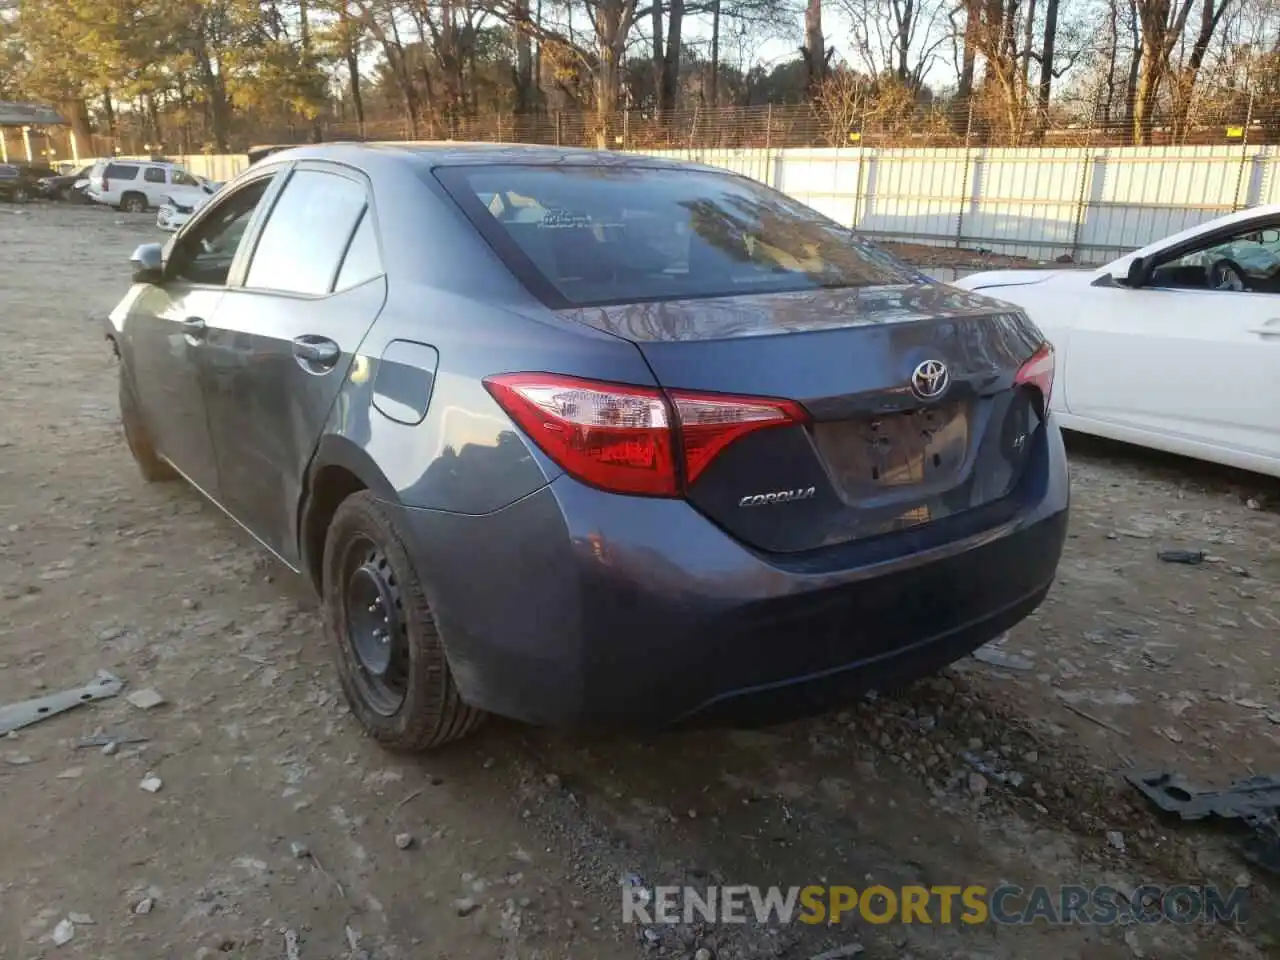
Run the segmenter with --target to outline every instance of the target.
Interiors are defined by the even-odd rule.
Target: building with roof
[[[4,101],[0,101],[0,162],[9,162],[11,155],[10,144],[11,130],[17,130],[17,136],[13,136],[15,148],[20,141],[22,151],[12,150],[13,159],[17,160],[23,154],[28,163],[34,162],[31,140],[31,127],[65,126],[67,122],[62,116],[50,107],[38,104]]]

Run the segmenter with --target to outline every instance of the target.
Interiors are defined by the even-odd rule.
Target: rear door
[[[296,517],[304,471],[358,346],[381,309],[386,289],[370,192],[364,177],[344,167],[305,162],[293,171],[274,204],[244,272],[219,305],[209,333],[205,367],[209,415],[225,504],[254,535],[291,564],[297,561]]]
[[[208,326],[226,292],[228,279],[249,228],[271,186],[271,176],[257,179],[220,199],[218,206],[177,240],[169,252],[164,283],[146,287],[132,304],[126,325],[135,387],[148,425],[159,451],[194,484],[216,499],[219,493],[218,474],[201,380],[202,360]]]
[[[142,180],[139,186],[140,190],[146,197],[149,206],[154,207],[161,205],[164,201],[169,191],[169,171],[166,167],[159,165],[149,165],[142,168]]]

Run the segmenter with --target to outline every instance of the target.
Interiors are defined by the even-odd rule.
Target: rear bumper
[[[1051,422],[1036,435],[1038,450],[1015,492],[994,511],[972,511],[923,527],[793,558],[755,553],[734,540],[683,501],[619,497],[590,489],[566,476],[496,514],[468,516],[401,508],[408,541],[416,555],[463,699],[479,707],[528,722],[556,726],[654,727],[687,722],[760,722],[819,712],[875,687],[914,679],[959,658],[1032,613],[1051,586],[1065,538],[1069,495],[1065,455],[1057,426]]]

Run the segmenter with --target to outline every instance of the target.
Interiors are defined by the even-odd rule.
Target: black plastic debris
[[[1193,786],[1177,774],[1161,771],[1127,774],[1126,779],[1160,809],[1179,815],[1183,820],[1196,821],[1214,817],[1227,820],[1241,820],[1250,830],[1250,835],[1237,846],[1241,855],[1252,864],[1280,876],[1280,777],[1259,775],[1237,781],[1225,789],[1204,789]]]
[[[1188,565],[1199,565],[1205,561],[1206,555],[1203,551],[1194,551],[1175,549],[1173,550],[1163,550],[1158,553],[1158,558],[1164,562]]]

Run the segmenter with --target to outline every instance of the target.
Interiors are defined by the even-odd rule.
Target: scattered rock
[[[310,849],[306,843],[299,841],[293,841],[290,845],[291,855],[296,859],[303,859],[310,856]]]
[[[111,756],[118,752],[118,743],[114,741],[111,741],[102,746],[101,753],[105,756]]]
[[[465,897],[454,900],[453,905],[456,912],[459,917],[468,917],[480,909],[480,904],[474,899],[469,897]]]
[[[545,775],[544,780],[547,786],[552,789],[559,789],[562,784],[561,779],[556,773],[549,773]]]
[[[1250,498],[1246,500],[1246,507],[1251,510],[1261,510],[1261,504],[1256,498]]]
[[[56,778],[65,780],[72,779],[76,779],[81,777],[84,771],[84,767],[71,767],[57,774]]]
[[[74,925],[69,919],[62,919],[55,927],[50,938],[56,946],[62,946],[68,943],[73,939],[75,930]]]
[[[134,915],[146,915],[152,912],[155,904],[154,898],[150,897],[145,897],[134,906],[133,911]]]
[[[130,692],[125,699],[136,708],[146,710],[157,707],[167,702],[163,696],[153,689],[148,688]]]
[[[810,960],[843,960],[846,958],[857,956],[864,952],[863,946],[859,944],[852,944],[836,948],[813,956]]]
[[[693,960],[714,960],[712,952],[704,947],[699,949],[695,952]]]
[[[29,755],[9,753],[5,759],[8,764],[16,766],[21,766],[30,764],[34,761]]]
[[[93,925],[95,922],[90,914],[73,912],[68,915],[68,919],[75,925]]]
[[[158,792],[162,786],[162,780],[153,774],[150,774],[141,781],[139,785],[142,790],[153,794]]]
[[[1106,837],[1110,846],[1120,852],[1125,852],[1126,848],[1124,836],[1121,831],[1113,830],[1107,832]]]
[[[414,838],[412,834],[406,832],[396,834],[394,841],[396,847],[401,850],[407,850],[414,845]]]
[[[974,772],[969,774],[968,779],[968,788],[971,794],[980,798],[986,794],[988,787],[988,781],[981,773]]]

